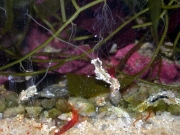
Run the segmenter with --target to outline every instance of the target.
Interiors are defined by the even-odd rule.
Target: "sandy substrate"
[[[134,127],[133,122],[136,119],[126,118],[115,118],[115,117],[100,119],[89,119],[82,121],[77,124],[72,128],[65,133],[63,134],[66,135],[129,135],[127,134],[134,135],[152,135],[150,134],[157,135],[179,135],[180,133],[180,117],[178,116],[174,116],[166,112],[159,114],[150,118],[145,122],[141,120],[137,121]],[[47,121],[42,123],[38,123],[33,119],[29,119],[25,118],[22,116],[18,116],[13,118],[8,118],[0,120],[0,135],[53,135],[54,133],[55,128],[52,121]]]

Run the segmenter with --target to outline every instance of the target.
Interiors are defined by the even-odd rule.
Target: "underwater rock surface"
[[[66,84],[62,86],[63,85],[58,84],[54,84],[49,86],[48,86],[41,91],[38,92],[37,96],[39,97],[52,98],[59,97],[64,98],[68,98],[69,96],[69,92],[68,92]]]
[[[52,109],[55,105],[56,104],[56,100],[53,98],[51,99],[43,99],[41,103],[43,108],[49,110],[47,109]]]
[[[25,110],[23,106],[20,105],[16,107],[11,107],[6,109],[3,113],[3,117],[6,118],[12,117],[13,116],[17,116],[19,114],[24,114],[25,112]]]
[[[25,107],[25,109],[27,112],[28,116],[33,118],[38,117],[43,108],[38,106],[33,106],[35,107]]]

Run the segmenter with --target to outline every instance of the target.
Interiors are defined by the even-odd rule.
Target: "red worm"
[[[65,125],[56,133],[53,134],[56,135],[60,135],[64,133],[75,125],[78,121],[79,116],[77,112],[74,108],[73,106],[72,108],[72,114],[73,116],[71,120]]]

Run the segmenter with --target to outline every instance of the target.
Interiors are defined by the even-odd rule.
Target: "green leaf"
[[[123,1],[132,11],[136,10],[137,7],[138,10],[142,10],[144,7],[145,6],[144,2],[145,4],[144,0],[123,0]],[[120,1],[121,1],[122,0],[120,0]]]
[[[87,98],[93,97],[98,95],[102,93],[106,93],[110,92],[109,85],[106,83],[102,81],[98,80],[96,80],[96,79],[92,77],[88,77],[83,75],[80,75],[69,73],[67,75],[67,81],[68,89],[70,93],[71,94],[77,96],[79,96]]]
[[[3,34],[8,31],[11,27],[13,22],[13,18],[14,18],[12,7],[13,9],[13,0],[5,0],[5,6],[6,14],[6,18],[5,25],[1,32],[1,34]]]
[[[39,10],[37,12],[38,15],[44,18],[46,18],[51,15],[52,15],[59,10],[60,6],[59,0],[52,0],[54,1],[50,0],[46,0],[42,3],[35,6],[37,7],[35,9]]]
[[[150,13],[150,15],[152,23],[153,33],[156,39],[158,40],[159,39],[158,36],[158,28],[159,20],[161,12],[161,8],[162,0],[148,0],[148,4]]]
[[[32,0],[14,0],[14,4],[13,7],[16,8],[20,8],[25,7],[29,5],[34,1]]]
[[[134,82],[134,78],[128,78],[124,77],[123,79],[120,79],[121,88],[123,88],[133,83]]]

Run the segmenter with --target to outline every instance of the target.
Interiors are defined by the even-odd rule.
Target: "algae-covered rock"
[[[108,112],[111,112],[111,115],[116,115],[117,118],[124,117],[125,119],[129,119],[130,121],[130,115],[123,109],[119,107],[110,106],[112,107],[108,108]]]
[[[166,110],[168,106],[163,100],[160,100],[157,105],[157,107],[156,105],[153,109],[154,112],[161,111],[166,111]]]
[[[55,108],[59,110],[64,113],[70,112],[71,110],[71,106],[65,99],[59,98],[56,100]]]
[[[171,114],[176,115],[180,115],[180,106],[178,105],[171,105],[173,104],[169,105],[167,111],[169,111]]]
[[[137,105],[141,103],[147,99],[149,95],[148,92],[148,88],[146,86],[142,86],[140,87],[136,85],[131,86],[129,89],[128,88],[124,94],[123,92],[123,99],[127,102],[133,105]]]
[[[155,93],[157,93],[162,91],[164,90],[160,87],[155,85],[149,85],[141,84],[142,86],[146,86],[148,89],[149,95],[151,95]]]
[[[38,117],[43,108],[38,106],[33,106],[35,107],[25,107],[25,111],[26,110],[29,117],[34,117],[32,118],[37,117]]]
[[[43,108],[48,110],[54,107],[56,102],[57,101],[53,98],[54,99],[46,99],[42,100],[42,106]]]
[[[51,118],[55,118],[61,114],[63,113],[59,110],[55,108],[52,108],[52,109],[48,111],[48,117]]]
[[[42,102],[42,99],[33,99],[32,102],[28,102],[28,105],[26,106],[41,106]]]
[[[65,121],[70,121],[73,117],[73,116],[72,112],[68,112],[70,113],[64,113],[58,116],[58,119]]]
[[[5,110],[6,106],[5,98],[4,97],[0,97],[0,113],[1,113]]]
[[[19,114],[24,114],[25,112],[25,111],[24,107],[20,105],[21,106],[7,108],[4,112],[3,115],[4,119],[5,118],[18,115]]]
[[[92,103],[97,106],[101,106],[101,107],[105,105],[106,105],[106,104],[109,100],[109,93],[104,93],[102,94],[101,94],[97,96],[89,98],[88,97],[88,101]]]
[[[77,110],[78,110],[78,113],[83,116],[95,116],[96,112],[96,108],[94,104],[88,100],[80,97],[71,97],[71,99],[70,97],[68,101],[71,105],[72,104],[73,107]]]
[[[13,107],[18,105],[18,97],[17,93],[16,93],[12,91],[7,91],[5,95],[4,96],[6,102],[6,106],[9,107]]]
[[[41,104],[42,100],[43,99],[37,99],[33,98],[32,100],[22,101],[21,104],[25,106],[41,106],[42,102]]]
[[[57,97],[68,99],[69,95],[69,90],[68,92],[66,84],[62,85],[63,84],[54,84],[49,86],[48,86],[41,91],[39,91],[37,96],[41,97],[52,98],[56,98],[54,97],[58,98]]]
[[[105,112],[106,113],[108,109],[109,108],[113,105],[109,102],[111,101],[107,101],[105,105],[98,108],[98,112],[99,114]]]
[[[135,110],[137,106],[131,105],[133,104],[128,104],[128,107],[126,108],[127,112],[131,113],[131,114],[135,112],[137,110]],[[138,110],[137,111],[138,113]]]

